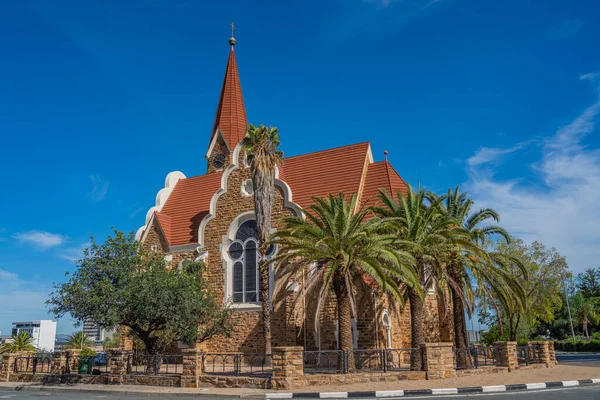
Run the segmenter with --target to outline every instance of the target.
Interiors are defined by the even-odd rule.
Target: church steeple
[[[243,139],[248,124],[246,114],[242,93],[241,86],[234,49],[236,41],[233,35],[234,26],[232,22],[232,37],[228,40],[231,46],[218,106],[211,139],[211,143],[219,130],[231,151]]]

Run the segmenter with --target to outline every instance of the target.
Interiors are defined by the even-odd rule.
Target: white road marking
[[[384,391],[376,391],[375,393],[376,397],[380,398],[391,397],[400,397],[404,396],[404,390],[386,390]]]
[[[432,391],[432,395],[441,395],[458,394],[458,389],[456,388],[442,388],[438,389],[431,389]]]
[[[506,386],[504,385],[496,385],[494,386],[482,386],[482,391],[485,393],[498,392],[502,392],[506,391]]]
[[[576,380],[571,380],[573,381],[563,381],[563,387],[567,387],[578,386],[579,384],[580,383]]]
[[[538,389],[546,389],[546,384],[544,383],[528,383],[530,384],[526,384],[526,386],[527,390]]]
[[[320,398],[334,398],[332,399],[346,398],[348,397],[348,393],[346,392],[321,392],[320,394]]]

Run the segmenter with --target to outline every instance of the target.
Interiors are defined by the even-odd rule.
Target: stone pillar
[[[10,380],[10,376],[13,371],[16,355],[18,353],[5,353],[1,355],[2,357],[2,364],[0,364],[0,382],[7,382]]]
[[[2,359],[2,363],[0,366],[0,382],[5,381],[7,382],[10,381],[10,376],[13,375],[20,373],[15,371],[15,367],[16,363],[19,358],[23,358],[22,362],[20,362],[19,368],[24,372],[31,373],[33,368],[33,352],[28,352],[23,352],[5,353],[1,355]],[[31,357],[28,365],[27,362],[26,357]]]
[[[65,367],[65,373],[78,374],[80,353],[82,351],[78,349],[72,349],[63,352],[65,359],[64,363]]]
[[[540,362],[548,367],[556,365],[556,361],[554,349],[554,343],[549,341],[533,341],[529,342],[529,346],[535,345],[539,345],[540,349]]]
[[[550,362],[550,366],[554,366],[559,364],[558,363],[556,359],[556,356],[554,344],[553,340],[548,342],[548,347]]]
[[[119,346],[121,350],[130,351],[134,350],[133,349],[133,341],[130,337],[129,334],[129,330],[127,327],[123,326],[119,326]]]
[[[422,352],[424,368],[427,379],[440,379],[456,377],[456,364],[453,343],[443,342],[439,342],[437,343],[427,343],[420,346]]]
[[[198,388],[200,379],[202,375],[202,360],[203,352],[195,348],[182,350],[183,356],[183,369],[181,377],[180,386],[186,388]]]
[[[66,352],[54,352],[52,358],[51,373],[57,375],[65,374],[66,372],[67,359]]]
[[[496,366],[507,367],[509,372],[515,371],[518,367],[517,342],[495,342],[494,345],[497,349],[499,356]]]
[[[108,384],[122,384],[124,375],[127,373],[128,357],[132,355],[132,351],[112,350],[108,352],[108,363],[109,367]]]
[[[291,389],[304,386],[303,357],[303,347],[297,346],[289,347],[274,347],[272,350],[272,357],[273,373],[271,383],[273,389]]]

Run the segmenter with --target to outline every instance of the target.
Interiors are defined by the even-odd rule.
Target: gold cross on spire
[[[233,51],[233,47],[236,43],[236,40],[234,36],[234,32],[236,28],[235,27],[233,21],[230,25],[232,31],[232,35],[230,39],[229,38],[229,43],[232,47],[232,51]]]

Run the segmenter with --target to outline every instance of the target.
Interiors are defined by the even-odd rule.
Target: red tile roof
[[[369,153],[369,143],[365,142],[348,146],[287,158],[281,167],[279,177],[289,185],[292,191],[292,200],[304,209],[312,203],[311,197],[321,197],[342,192],[349,194],[358,192]],[[179,245],[198,243],[198,229],[201,221],[208,213],[211,198],[220,187],[223,171],[179,180],[161,211],[157,213],[159,223],[170,245]],[[361,199],[368,200],[371,205],[381,188],[391,192],[401,191],[406,193],[406,185],[402,179],[388,162],[368,163]]]
[[[369,142],[356,144],[287,158],[280,169],[283,173],[283,180],[292,188],[292,200],[303,208],[313,203],[311,197],[324,197],[330,194],[336,195],[341,192],[348,193],[358,193],[365,163],[369,148]]]
[[[403,195],[407,195],[407,186],[405,182],[395,170],[389,162],[385,161],[381,161],[369,165],[365,183],[361,197],[361,201],[365,202],[369,205],[374,205],[378,203],[379,189],[383,189],[389,193],[395,195],[399,190]]]
[[[224,79],[211,138],[211,142],[218,128],[220,129],[231,150],[243,139],[248,123],[245,110],[240,81],[235,54],[232,47],[230,52]]]
[[[198,242],[198,229],[201,221],[208,213],[211,198],[220,187],[223,171],[179,180],[162,209],[157,213],[159,222],[170,245],[180,245]],[[170,221],[169,227],[163,226],[163,221]]]

